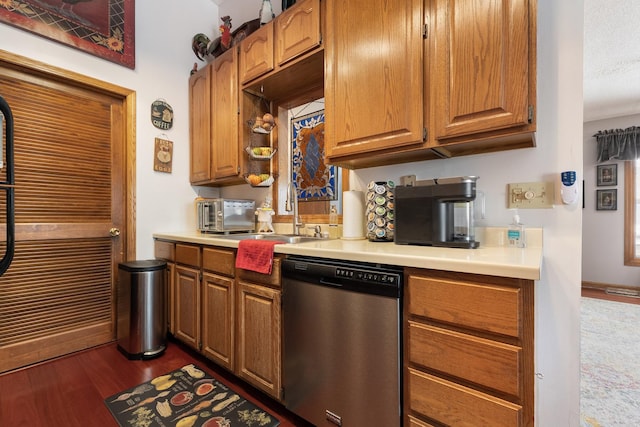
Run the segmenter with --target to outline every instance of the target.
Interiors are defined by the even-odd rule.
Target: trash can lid
[[[121,263],[119,265],[119,269],[132,272],[138,272],[153,271],[165,269],[167,265],[166,261],[160,260],[138,260]]]

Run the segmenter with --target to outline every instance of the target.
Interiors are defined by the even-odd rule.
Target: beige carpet
[[[640,305],[582,297],[581,311],[581,427],[640,426]]]

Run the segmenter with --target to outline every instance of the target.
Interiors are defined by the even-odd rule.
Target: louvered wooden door
[[[17,68],[2,62],[0,56],[0,92],[12,108],[15,122],[15,182],[16,251],[12,265],[0,279],[0,373],[5,371],[115,340],[115,284],[118,263],[125,260],[127,248],[125,156],[127,118],[123,100],[98,88],[83,85],[29,69]],[[118,228],[122,234],[116,238],[110,235],[111,228]],[[3,210],[0,222],[5,222]]]

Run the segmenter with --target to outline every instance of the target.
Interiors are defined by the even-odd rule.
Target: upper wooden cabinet
[[[535,72],[535,0],[488,0],[477,2],[470,2],[462,0],[434,0],[431,19],[432,58],[430,66],[431,86],[431,107],[433,114],[431,147],[445,146],[454,153],[469,150],[465,146],[455,147],[459,143],[495,136],[503,139],[496,148],[503,149],[512,144],[507,137],[532,145],[532,134],[535,129],[534,119],[536,95]],[[482,144],[475,143],[476,149],[485,144],[490,150],[491,145],[486,142]],[[460,138],[467,134],[472,138]]]
[[[472,2],[457,0],[405,0],[389,6],[389,2],[375,1],[326,2],[325,80],[326,150],[331,163],[353,168],[534,146],[536,88],[535,79],[536,0],[487,0]]]
[[[243,40],[240,46],[240,82],[245,84],[278,68],[319,46],[321,42],[321,23],[320,0],[303,0],[285,11],[274,20],[266,24]]]
[[[423,147],[423,33],[422,0],[405,0],[392,2],[376,0],[355,0],[347,2],[327,1],[326,8],[325,66],[325,126],[326,156],[333,162],[344,163],[344,159],[354,155],[360,157],[360,161],[403,147]],[[347,167],[355,164],[346,161]]]
[[[321,41],[321,25],[320,0],[303,0],[296,3],[295,7],[291,7],[282,13],[275,22],[275,27],[276,49],[275,55],[277,64],[281,65],[302,54],[320,45]]]
[[[299,94],[318,88],[322,89],[324,77],[323,32],[324,1],[316,0],[301,0],[242,41],[240,49],[240,71],[242,90],[272,101],[295,98]]]
[[[211,111],[211,122],[213,179],[217,181],[224,180],[239,181],[241,171],[240,166],[239,116],[238,59],[238,50],[233,47],[218,57],[212,62]]]
[[[194,184],[211,181],[211,74],[212,65],[210,64],[192,75],[189,80],[190,122],[190,182]]]
[[[191,76],[189,81],[190,95],[190,135],[191,139],[190,156],[190,180],[192,185],[216,185],[235,184],[243,181],[240,159],[241,144],[239,140],[239,98],[238,75],[238,50],[233,48],[222,54],[204,68]]]
[[[245,38],[240,45],[240,70],[239,74],[241,83],[244,84],[274,69],[274,44],[273,29],[274,21],[271,21]]]

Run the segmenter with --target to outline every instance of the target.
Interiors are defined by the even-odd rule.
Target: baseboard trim
[[[582,296],[632,303],[636,304],[640,304],[640,287],[600,283],[582,281]]]

